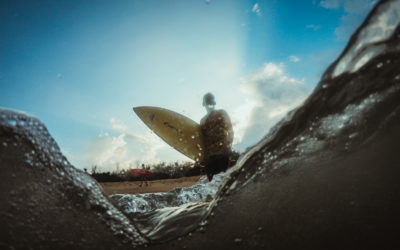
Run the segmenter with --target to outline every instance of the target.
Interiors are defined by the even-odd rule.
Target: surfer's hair
[[[215,98],[213,94],[209,92],[207,93],[203,96],[203,106],[216,105]]]

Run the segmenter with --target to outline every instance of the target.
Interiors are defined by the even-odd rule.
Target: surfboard
[[[138,107],[134,107],[133,110],[144,123],[156,134],[168,144],[181,153],[193,160],[199,162],[203,160],[202,147],[203,149],[203,142],[202,135],[199,124],[187,117],[176,112],[166,109],[157,107],[145,106]]]

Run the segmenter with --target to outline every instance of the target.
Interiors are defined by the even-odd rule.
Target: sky
[[[73,1],[1,1],[0,16],[0,107],[15,109],[37,116],[45,125],[71,163],[79,169],[90,168],[95,165],[102,171],[135,167],[142,163],[185,161],[189,159],[171,148],[148,129],[131,109],[136,106],[158,106],[179,112],[198,122],[205,114],[201,99],[205,93],[211,92],[215,95],[218,109],[225,109],[230,115],[235,132],[234,149],[240,152],[260,141],[273,125],[289,111],[302,103],[318,83],[323,72],[339,55],[344,48],[350,36],[361,23],[376,2],[372,0],[273,0],[264,1],[246,0],[181,0]]]

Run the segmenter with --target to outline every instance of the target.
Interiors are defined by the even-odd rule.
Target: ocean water
[[[348,155],[367,143],[386,127],[399,114],[400,78],[400,1],[392,0],[379,3],[352,37],[342,54],[326,71],[319,84],[310,96],[300,107],[291,111],[258,143],[241,155],[236,165],[226,172],[216,175],[211,183],[203,177],[192,187],[178,188],[166,193],[106,196],[96,181],[86,174],[72,166],[61,152],[57,144],[49,134],[44,124],[37,118],[22,112],[4,108],[0,108],[0,123],[1,133],[10,137],[1,141],[0,148],[17,147],[17,141],[23,141],[32,146],[33,150],[24,152],[24,164],[30,168],[43,168],[50,169],[52,174],[42,183],[62,183],[60,193],[70,189],[74,191],[74,195],[84,208],[86,213],[92,213],[121,241],[132,246],[139,246],[165,242],[205,230],[219,205],[224,204],[226,197],[233,197],[237,194],[252,195],[245,191],[249,186],[253,190],[266,186],[275,176],[288,176],[299,162],[304,165]],[[242,238],[236,238],[231,241],[237,244],[242,243]],[[34,212],[38,204],[33,204],[30,209]],[[24,206],[24,200],[14,206]],[[33,228],[42,226],[32,222]],[[261,232],[263,227],[257,227],[256,231]]]

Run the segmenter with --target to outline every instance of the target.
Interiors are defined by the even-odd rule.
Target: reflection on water
[[[114,204],[121,208],[134,222],[138,229],[147,237],[151,240],[163,241],[183,235],[192,231],[204,223],[202,219],[207,213],[209,209],[210,203],[215,197],[224,178],[228,175],[230,171],[215,175],[211,182],[208,181],[206,176],[201,177],[197,183],[190,187],[176,188],[168,192],[162,193],[130,194],[118,194],[110,196]]]
[[[34,195],[37,189],[32,180],[39,182],[43,190],[59,191],[46,193],[46,198],[53,198],[56,202],[45,207],[34,201],[27,206],[26,201],[15,194],[16,190],[7,190],[10,198],[4,200],[6,206],[17,208],[7,210],[5,228],[14,238],[9,241],[15,244],[28,237],[32,241],[39,239],[35,232],[40,232],[42,239],[53,235],[43,224],[50,210],[60,218],[69,212],[75,216],[92,216],[96,219],[89,222],[84,236],[88,241],[95,242],[91,237],[101,230],[89,227],[100,220],[115,237],[114,242],[128,242],[134,246],[154,242],[165,241],[182,236],[207,224],[208,216],[219,201],[222,207],[225,195],[231,195],[232,201],[231,211],[239,210],[236,194],[246,198],[259,183],[267,183],[272,179],[268,176],[290,175],[290,168],[299,167],[294,162],[307,169],[307,162],[330,159],[333,154],[344,156],[364,144],[386,126],[394,117],[398,117],[399,111],[400,76],[399,71],[400,55],[399,1],[384,1],[357,32],[345,52],[324,76],[323,80],[303,106],[292,112],[271,130],[270,134],[243,155],[234,167],[225,172],[215,176],[212,182],[207,182],[203,176],[193,187],[177,188],[167,193],[127,195],[114,195],[110,197],[112,204],[99,186],[92,178],[70,165],[45,127],[37,118],[13,110],[0,109],[0,126],[3,140],[0,145],[1,149],[13,148],[6,152],[21,153],[25,158],[22,164],[13,158],[11,166],[1,166],[15,176],[12,167],[27,168],[36,174],[26,179],[28,184],[16,188],[29,196]],[[318,219],[329,217],[330,207],[335,201],[326,200],[325,211]],[[55,220],[54,233],[65,238],[68,236]],[[62,246],[63,240],[52,242],[43,240],[37,244],[49,246]],[[15,227],[26,214],[30,220],[16,231]],[[261,212],[269,203],[255,200],[254,203]],[[232,225],[248,225],[252,221],[232,221]],[[47,169],[50,176],[43,178],[39,169]],[[261,196],[268,191],[266,187],[256,193]],[[311,228],[311,233],[324,228],[325,224],[320,227]],[[380,44],[378,51],[369,45],[376,43]],[[338,207],[346,212],[351,210],[339,204]],[[242,241],[241,237],[233,239],[236,244]],[[252,227],[256,230],[261,227],[253,222]],[[266,233],[258,241],[264,244]],[[362,190],[352,192],[356,198]],[[289,241],[296,237],[281,236]],[[256,220],[261,219],[258,214],[252,214]],[[25,229],[23,237],[16,234]],[[270,221],[265,220],[262,226],[266,227]],[[389,207],[397,204],[388,200]],[[66,212],[65,204],[72,201]],[[25,209],[25,213],[19,213],[20,208]],[[358,229],[362,230],[366,226],[362,224]],[[370,51],[374,52],[370,56],[365,57]],[[379,213],[370,213],[366,218]],[[240,189],[248,184],[248,189]],[[20,149],[17,143],[25,146]],[[285,201],[283,195],[278,197]],[[272,236],[279,237],[279,233]],[[353,219],[358,217],[347,217]]]

